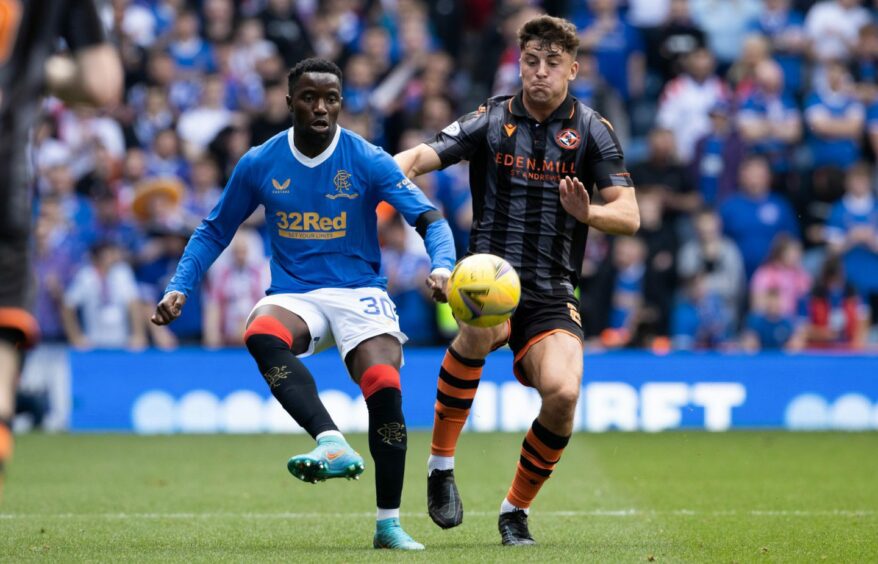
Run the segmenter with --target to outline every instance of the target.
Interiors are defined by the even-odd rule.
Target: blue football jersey
[[[327,287],[343,288],[386,287],[386,278],[379,276],[380,252],[377,235],[376,207],[383,199],[401,213],[409,224],[414,225],[420,215],[436,209],[419,189],[407,179],[389,154],[355,134],[338,126],[330,146],[318,156],[309,159],[294,146],[292,128],[273,137],[262,145],[251,149],[239,161],[217,205],[194,233],[167,289],[189,294],[198,284],[206,270],[229,243],[239,226],[260,204],[264,206],[271,244],[271,285],[267,293],[299,293]],[[456,259],[448,224],[444,219],[430,224],[426,231],[425,242],[434,268],[452,268]]]

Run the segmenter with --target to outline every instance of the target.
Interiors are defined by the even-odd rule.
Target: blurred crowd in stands
[[[392,153],[419,144],[490,96],[513,93],[519,86],[517,28],[541,11],[570,18],[581,32],[580,68],[571,93],[609,119],[620,137],[636,187],[643,223],[636,237],[609,237],[591,230],[581,277],[582,318],[590,349],[644,347],[656,350],[878,349],[878,204],[874,163],[878,143],[878,3],[849,0],[466,0],[109,0],[101,12],[125,64],[126,102],[109,115],[47,100],[32,139],[36,202],[37,314],[45,340],[84,348],[205,346],[239,346],[245,317],[267,287],[266,221],[257,210],[207,276],[201,294],[190,296],[182,317],[168,328],[147,323],[194,227],[210,212],[236,162],[248,149],[289,127],[286,73],[299,60],[313,54],[335,60],[344,71],[344,106],[339,122]],[[455,333],[449,311],[430,302],[424,281],[430,265],[417,235],[391,210],[380,209],[383,267],[405,331],[416,345],[441,344]],[[460,256],[465,253],[472,208],[465,164],[421,178],[418,185],[440,206],[452,225]]]

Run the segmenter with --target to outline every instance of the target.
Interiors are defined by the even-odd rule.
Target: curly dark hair
[[[339,81],[342,82],[342,71],[335,63],[329,60],[320,58],[310,58],[302,60],[298,63],[289,71],[288,78],[288,89],[291,94],[299,78],[306,73],[324,73],[333,74],[338,77]]]
[[[579,39],[575,25],[566,19],[545,15],[534,18],[525,23],[518,31],[519,46],[523,50],[528,42],[534,40],[539,41],[542,48],[547,49],[554,45],[559,47],[575,57],[579,46]]]

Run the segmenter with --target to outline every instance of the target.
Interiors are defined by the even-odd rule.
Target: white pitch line
[[[374,517],[374,512],[324,513],[286,512],[271,513],[221,512],[140,513],[127,513],[118,513],[0,513],[0,520],[8,520],[53,518],[64,519],[87,518],[117,520],[159,520],[163,519],[176,520],[223,519],[283,520],[326,518],[363,518]],[[848,509],[826,510],[723,510],[705,511],[686,509],[660,510],[622,509],[620,510],[536,511],[535,515],[550,517],[609,517],[710,516],[717,517],[740,516],[767,517],[869,517],[878,515],[877,510],[852,510]],[[475,517],[496,517],[496,512],[467,511],[467,515]],[[415,512],[406,512],[401,515],[408,518],[428,517],[425,513]]]

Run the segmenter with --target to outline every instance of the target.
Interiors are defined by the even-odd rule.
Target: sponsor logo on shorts
[[[567,303],[568,310],[570,315],[572,319],[577,325],[581,327],[581,317],[577,307],[571,303]]]
[[[278,236],[291,239],[306,239],[323,240],[341,238],[346,237],[347,217],[346,212],[342,212],[338,216],[332,217],[321,216],[318,212],[284,212],[280,211],[275,214],[277,218]]]

